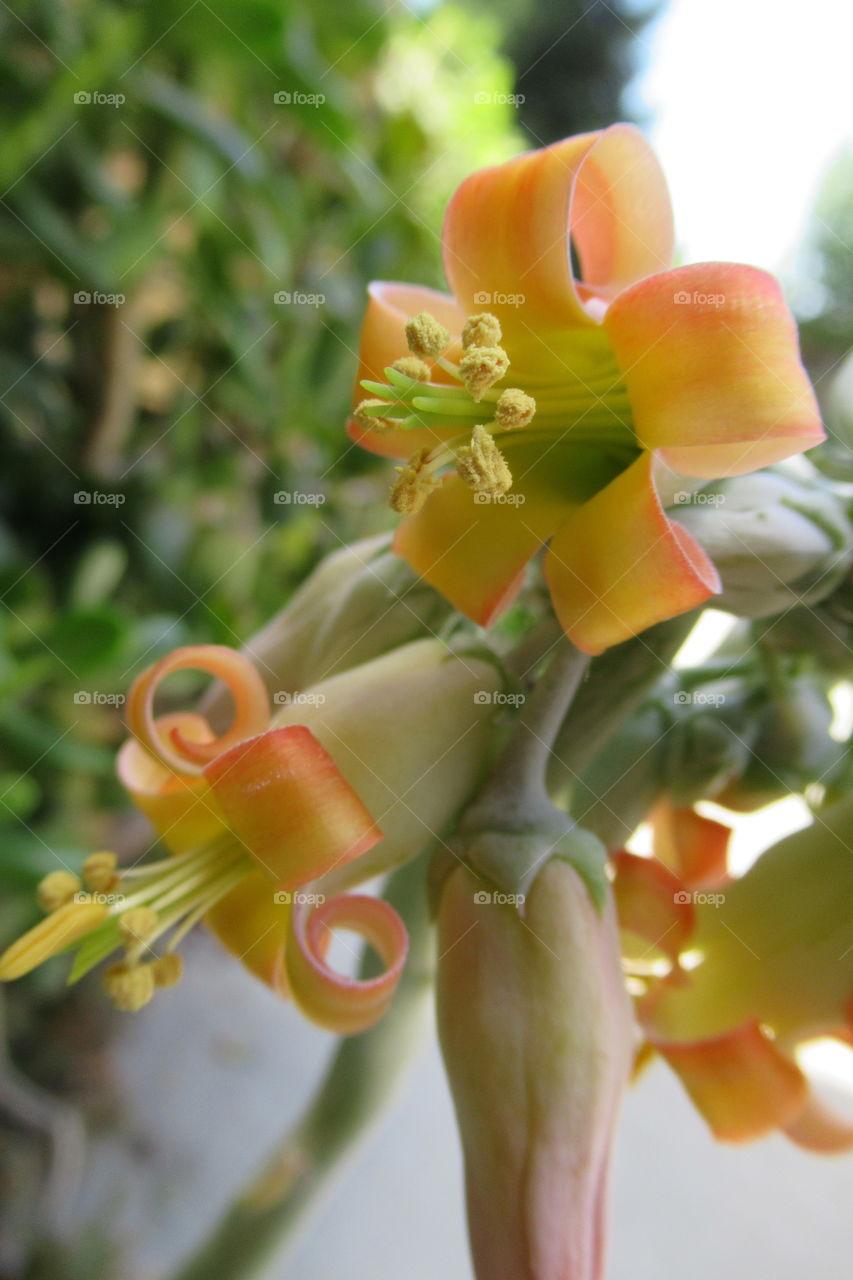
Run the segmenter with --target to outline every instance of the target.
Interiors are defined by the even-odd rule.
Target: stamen
[[[393,370],[407,377],[419,382],[426,382],[430,381],[431,371],[429,365],[424,361],[415,356],[408,356],[398,359],[392,366]]]
[[[149,907],[143,906],[123,911],[118,920],[119,932],[129,947],[133,947],[138,943],[144,943],[153,937],[159,922],[158,912]]]
[[[500,344],[502,336],[501,326],[497,318],[489,312],[470,316],[462,331],[462,345],[466,350],[471,347],[495,347]]]
[[[522,390],[515,388],[508,388],[502,392],[497,401],[495,409],[495,421],[498,428],[502,430],[520,429],[528,425],[534,418],[536,411],[536,401]]]
[[[463,480],[477,493],[495,497],[508,492],[512,485],[512,474],[504,457],[488,430],[482,424],[474,427],[470,444],[459,449],[457,453],[457,469]]]
[[[423,505],[427,498],[438,486],[438,482],[428,467],[431,451],[427,448],[423,448],[414,454],[405,466],[396,468],[399,477],[391,489],[390,504],[393,510],[405,515],[415,514]]]
[[[21,977],[48,959],[82,939],[98,927],[108,916],[108,907],[90,900],[78,901],[62,904],[37,925],[14,942],[0,957],[0,980],[8,981]]]
[[[360,402],[352,413],[356,422],[364,428],[381,433],[393,430],[397,424],[380,414],[388,412],[388,403],[380,399],[367,399]]]
[[[114,853],[107,851],[103,851],[88,855],[83,864],[83,878],[88,888],[94,892],[106,893],[115,888],[118,882],[118,878],[116,874],[117,858]]]
[[[77,876],[70,872],[63,870],[58,870],[48,874],[42,879],[37,888],[37,899],[39,904],[44,911],[51,912],[71,901],[81,888],[81,881]]]
[[[163,989],[168,988],[176,984],[182,975],[183,969],[183,962],[181,957],[177,952],[171,951],[151,963],[151,967],[156,987]]]
[[[421,312],[407,322],[405,330],[407,344],[411,354],[424,360],[437,360],[451,343],[451,334],[432,316],[426,312]]]
[[[114,1006],[121,1011],[136,1012],[150,1001],[153,996],[155,988],[155,975],[151,964],[130,964],[122,962],[110,967],[104,974],[103,985]]]
[[[479,402],[488,390],[505,376],[509,367],[509,360],[505,351],[499,346],[487,347],[471,346],[459,362],[459,375],[466,389],[475,401]]]

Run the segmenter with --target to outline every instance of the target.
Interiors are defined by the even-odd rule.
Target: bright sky
[[[853,139],[853,99],[850,58],[853,47],[853,6],[843,0],[809,0],[803,8],[774,0],[671,0],[662,18],[642,39],[647,46],[648,64],[636,87],[641,106],[651,113],[650,133],[670,183],[680,246],[686,261],[717,260],[746,261],[778,272],[802,233],[821,178],[845,140]]]

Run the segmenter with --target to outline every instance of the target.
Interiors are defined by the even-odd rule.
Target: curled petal
[[[761,1030],[757,1023],[749,1023],[714,1039],[684,1044],[663,1043],[652,1039],[651,1043],[677,1073],[688,1094],[719,1140],[733,1142],[750,1141],[791,1123],[802,1113],[809,1089],[803,1073]]]
[[[386,382],[384,369],[408,353],[405,331],[406,320],[426,310],[456,338],[458,343],[447,350],[451,360],[459,354],[458,341],[466,317],[451,297],[428,288],[398,283],[376,281],[368,287],[368,307],[362,327],[359,354],[359,368],[353,399],[354,406],[369,394],[360,387],[363,379]],[[380,431],[369,431],[351,419],[348,432],[362,447],[382,456],[404,458],[425,447],[432,447],[453,432],[425,429]],[[439,367],[435,365],[432,376],[435,382],[446,383],[454,381]]]
[[[179,774],[200,775],[204,765],[236,743],[263,731],[269,723],[270,711],[268,697],[263,681],[252,663],[243,655],[225,646],[213,645],[197,645],[179,648],[156,663],[135,680],[129,693],[127,716],[129,728],[138,741],[165,766]],[[216,676],[225,683],[234,704],[234,717],[228,730],[218,738],[194,739],[183,735],[180,727],[172,727],[167,738],[162,732],[163,718],[155,719],[153,705],[158,683],[169,675],[183,669],[198,669]]]
[[[665,180],[656,158],[638,130],[619,123],[602,132],[579,135],[475,173],[461,184],[448,206],[442,234],[446,276],[459,303],[468,311],[482,309],[486,293],[488,309],[499,317],[506,333],[513,338],[513,362],[519,364],[518,342],[529,345],[535,333],[588,325],[603,312],[605,301],[635,281],[671,265],[673,236],[671,210]],[[582,282],[574,278],[571,260],[572,240],[581,264]]]
[[[357,858],[381,839],[382,834],[354,789],[344,780],[334,760],[308,728],[298,725],[275,729],[232,747],[206,768],[205,775],[225,815],[229,827],[281,890],[295,890],[333,868]]]
[[[683,883],[692,889],[721,883],[728,876],[727,859],[732,827],[705,817],[689,807],[676,807],[663,800],[652,815],[655,856],[674,872]]]
[[[699,264],[664,272],[634,285],[612,302],[604,323],[629,392],[637,438],[647,449],[658,450],[671,468],[685,475],[713,478],[750,472],[810,448],[824,438],[818,406],[800,359],[796,326],[776,280],[756,268],[732,264]]]
[[[694,911],[690,894],[684,892],[682,884],[669,869],[656,860],[622,851],[613,856],[612,863],[615,874],[614,893],[621,930],[642,940],[645,945],[632,949],[632,959],[638,964],[652,959],[656,950],[664,953],[674,965],[691,933],[694,921]]]
[[[278,994],[285,997],[288,993],[284,954],[290,911],[290,894],[275,890],[268,876],[259,869],[243,879],[206,914],[205,922],[218,939],[246,968]]]
[[[135,738],[129,738],[118,752],[116,766],[118,778],[142,813],[149,819],[163,842],[174,853],[180,853],[208,842],[220,834],[225,823],[224,816],[209,786],[202,777],[175,773],[147,751]],[[173,730],[178,729],[183,740],[212,741],[213,735],[205,718],[191,713],[177,713],[160,717],[156,723],[159,735],[167,741]]]
[[[382,1017],[390,1003],[405,962],[408,942],[405,927],[396,912],[384,901],[364,895],[346,895],[329,899],[317,907],[298,901],[293,908],[286,950],[288,975],[294,1001],[306,1016],[336,1034],[351,1035],[366,1030]],[[333,932],[337,927],[359,934],[378,954],[385,968],[379,976],[369,979],[348,978],[337,973],[326,963],[325,955]]]
[[[651,454],[644,454],[589,501],[571,513],[552,539],[545,569],[555,611],[566,633],[580,649],[593,654],[636,635],[649,627],[698,606],[720,588],[719,577],[710,559],[687,531],[666,516],[654,486]]]

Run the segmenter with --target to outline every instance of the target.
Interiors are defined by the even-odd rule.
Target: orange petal
[[[452,297],[424,287],[379,281],[369,284],[368,305],[361,332],[358,373],[353,396],[353,406],[371,395],[360,386],[363,379],[386,382],[384,369],[408,354],[404,327],[409,318],[423,311],[429,312],[457,338],[457,344],[448,349],[448,358],[455,359],[458,354],[458,339],[467,317],[457,306]],[[358,444],[374,453],[388,457],[407,457],[420,448],[432,447],[453,432],[423,429],[397,430],[384,433],[365,430],[351,419],[348,429],[350,435]],[[452,383],[453,379],[435,365],[432,380],[441,383]]]
[[[545,566],[555,611],[568,636],[581,649],[594,655],[641,632],[649,627],[698,606],[720,588],[717,571],[703,550],[683,528],[665,515],[652,480],[652,455],[644,454],[591,500],[572,512],[553,537]]]
[[[602,312],[604,302],[635,281],[670,266],[673,240],[671,208],[665,180],[655,155],[636,128],[619,123],[601,132],[582,134],[475,173],[460,185],[448,207],[442,234],[445,272],[455,296],[465,312],[488,310],[498,316],[509,338],[510,355],[516,368],[532,363],[520,350],[535,344],[534,330],[546,332],[587,325]],[[582,284],[573,278],[569,237],[574,241],[582,271]]]
[[[727,855],[733,828],[705,817],[688,807],[676,807],[664,800],[657,807],[652,817],[655,855],[688,887],[699,888],[721,883],[728,876]]]
[[[635,285],[613,301],[604,321],[630,397],[637,439],[647,448],[660,451],[667,464],[681,474],[712,478],[749,472],[812,447],[825,438],[814,393],[800,361],[796,326],[777,282],[765,272],[746,266],[716,263],[687,266],[663,273]]]
[[[175,773],[142,747],[135,738],[129,738],[118,752],[116,766],[118,778],[142,813],[149,819],[163,842],[173,853],[179,853],[204,844],[221,833],[225,823],[224,815],[204,778]],[[205,718],[191,713],[176,713],[158,718],[156,723],[159,736],[168,741],[173,730],[178,728],[185,740],[212,741],[214,736]]]
[[[801,1113],[807,1097],[807,1082],[798,1067],[780,1052],[754,1022],[717,1038],[688,1044],[675,1044],[650,1041],[677,1073],[687,1092],[719,1140],[733,1142],[749,1141],[791,1123]]]
[[[499,444],[513,472],[513,489],[499,501],[485,501],[482,495],[474,495],[458,476],[449,476],[418,513],[398,526],[393,549],[407,560],[414,570],[450,600],[456,608],[483,626],[489,626],[512,602],[521,584],[526,563],[573,507],[610,481],[617,466],[600,450],[582,445],[552,446],[525,442],[521,432],[512,437],[502,437]]]
[[[819,1154],[835,1154],[845,1152],[853,1148],[853,1119],[834,1114],[811,1090],[800,1113],[784,1127],[785,1134],[799,1146]]]
[[[337,866],[357,858],[381,839],[381,833],[355,791],[344,780],[333,759],[308,728],[298,725],[272,730],[232,748],[208,765],[204,773],[225,814],[229,827],[281,890],[294,890]]]
[[[205,922],[218,939],[248,970],[282,996],[288,995],[284,956],[285,943],[290,913],[290,894],[276,890],[265,872],[257,869],[241,881],[206,914]]]
[[[128,695],[127,714],[128,727],[141,744],[164,765],[179,774],[200,775],[203,765],[236,743],[262,732],[270,721],[270,708],[266,688],[257,670],[245,656],[225,646],[215,645],[195,645],[177,649],[149,668],[135,680]],[[179,727],[172,727],[167,738],[163,734],[164,717],[155,720],[153,707],[157,684],[167,676],[184,669],[198,669],[216,676],[226,684],[234,705],[234,717],[229,729],[219,737],[190,738],[182,735]]]
[[[660,950],[675,964],[693,928],[694,913],[691,894],[685,892],[677,876],[656,860],[621,851],[613,856],[612,865],[615,872],[614,891],[620,927],[651,945],[632,958],[639,960],[650,958],[655,950]]]
[[[373,1025],[388,1008],[405,962],[408,943],[406,929],[397,913],[384,901],[363,895],[347,895],[329,899],[318,906],[300,902],[294,904],[286,951],[288,976],[294,1001],[305,1015],[327,1029],[343,1035],[356,1034]],[[368,980],[349,978],[336,973],[325,961],[325,954],[334,928],[355,932],[366,940],[378,954],[385,968],[380,975]]]

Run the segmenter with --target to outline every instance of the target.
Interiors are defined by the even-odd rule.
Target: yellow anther
[[[505,351],[499,346],[488,347],[472,346],[466,352],[459,364],[460,377],[467,390],[475,401],[479,401],[485,392],[504,377],[509,367],[509,360]]]
[[[462,331],[462,345],[466,350],[471,347],[495,347],[500,344],[502,336],[501,326],[497,318],[489,312],[470,316]]]
[[[353,411],[353,417],[360,426],[366,429],[382,433],[392,430],[398,425],[393,420],[369,413],[367,409],[379,407],[387,408],[387,401],[376,398],[374,399],[366,399],[360,402]]]
[[[450,344],[451,335],[433,316],[426,312],[422,312],[408,320],[405,329],[406,339],[409,351],[415,356],[425,360],[436,360]]]
[[[154,933],[160,921],[156,911],[149,907],[142,906],[128,910],[119,916],[118,921],[119,931],[126,944],[133,944],[147,941]]]
[[[469,447],[465,446],[457,451],[457,470],[467,485],[477,493],[495,497],[507,493],[512,485],[512,473],[503,455],[490,434],[481,424],[474,427]]]
[[[535,416],[536,408],[536,403],[534,399],[518,388],[508,388],[501,393],[495,406],[495,419],[498,427],[503,430],[526,427]]]
[[[407,356],[396,360],[391,368],[407,377],[420,382],[426,382],[430,380],[431,372],[429,365],[423,360],[415,356]]]
[[[114,1006],[121,1011],[136,1012],[151,1000],[155,989],[155,979],[152,966],[148,964],[136,964],[118,963],[106,970],[103,979],[104,987]]]
[[[181,956],[176,952],[169,952],[152,962],[151,967],[156,988],[166,988],[175,985],[179,980],[183,971],[183,964]]]
[[[98,927],[107,916],[108,912],[106,906],[90,901],[72,901],[60,906],[31,930],[15,941],[0,957],[0,980],[7,981],[23,976],[52,956],[76,942]]]
[[[37,888],[37,900],[43,910],[51,912],[71,901],[81,888],[81,881],[76,875],[64,870],[58,870],[48,874],[42,879]]]
[[[423,505],[429,495],[439,486],[432,472],[425,470],[430,451],[427,447],[415,453],[405,466],[397,468],[398,478],[391,490],[390,501],[391,508],[401,514],[408,515],[416,513]]]
[[[88,888],[94,892],[107,892],[116,887],[118,879],[116,874],[117,860],[115,853],[105,851],[100,851],[90,855],[83,863],[83,878]]]

